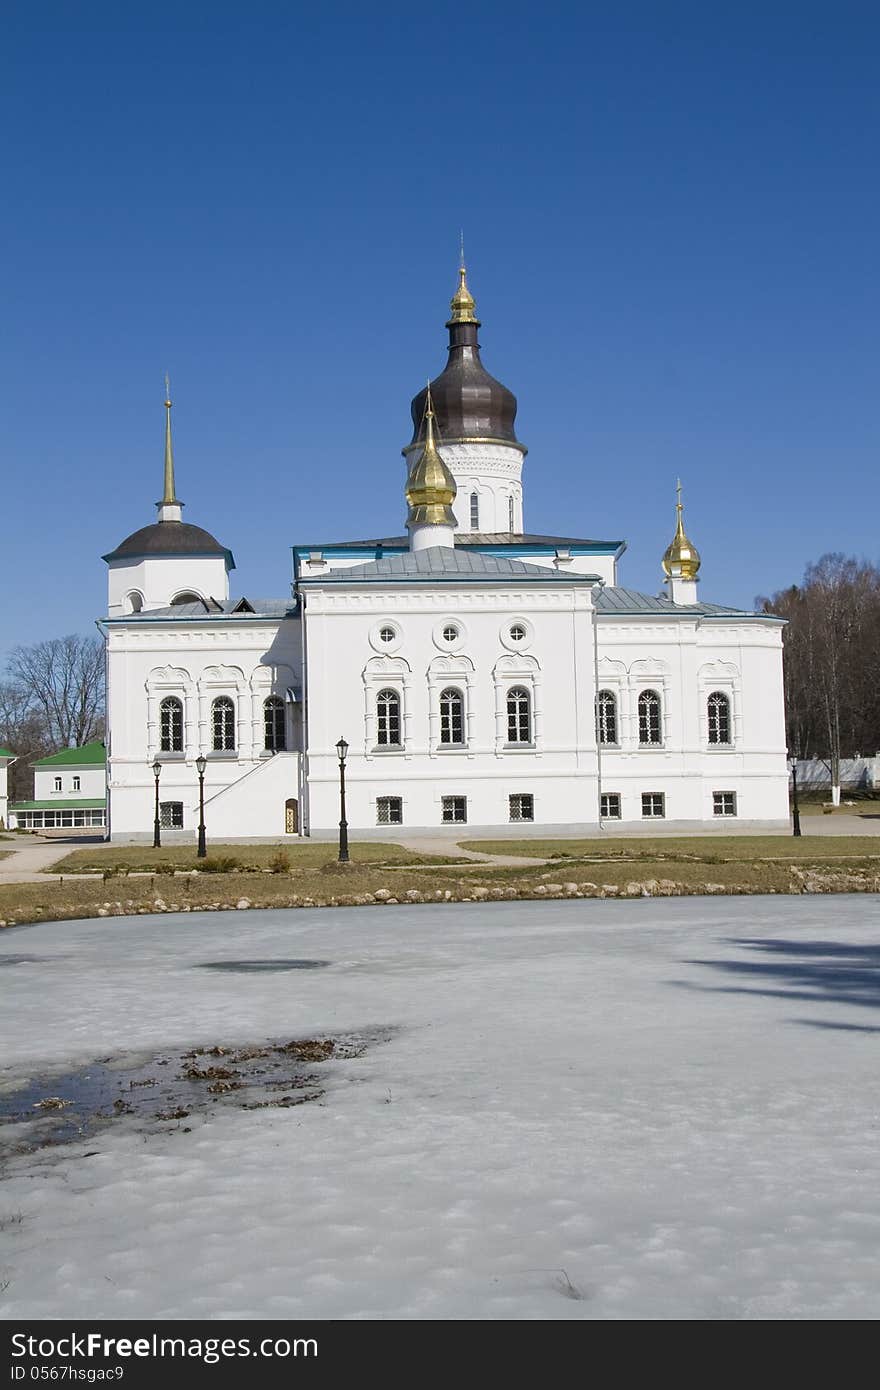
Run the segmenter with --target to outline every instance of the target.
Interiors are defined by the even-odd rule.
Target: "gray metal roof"
[[[219,543],[213,535],[198,526],[180,521],[164,521],[154,523],[140,529],[123,540],[114,550],[103,556],[105,561],[112,562],[121,559],[129,559],[160,555],[221,555],[226,557],[229,569],[235,568],[231,552]]]
[[[494,533],[483,533],[470,532],[456,535],[456,547],[470,548],[485,545],[544,545],[548,547],[599,546],[614,550],[624,545],[624,541],[577,537],[561,537],[527,533],[523,534],[510,532]],[[298,551],[321,550],[389,548],[408,549],[410,544],[408,535],[391,537],[338,541],[308,545],[298,544],[293,548]]]
[[[281,618],[295,615],[296,603],[294,599],[264,599],[250,600],[239,598],[225,600],[210,599],[207,606],[201,602],[179,604],[146,610],[126,615],[121,619],[110,619],[105,621],[141,622],[155,620],[182,620],[215,621],[231,617],[250,619]]]
[[[487,555],[478,551],[436,546],[414,552],[408,551],[383,557],[365,564],[336,570],[311,578],[300,578],[299,584],[323,586],[330,584],[343,584],[414,580],[424,582],[441,582],[445,579],[460,581],[469,579],[514,580],[568,585],[591,585],[596,577],[565,573],[501,556]]]
[[[597,602],[597,611],[602,615],[621,616],[654,614],[682,618],[693,616],[704,617],[766,617],[766,615],[710,603],[700,602],[690,605],[677,604],[664,595],[652,596],[628,588],[606,586],[600,592]]]

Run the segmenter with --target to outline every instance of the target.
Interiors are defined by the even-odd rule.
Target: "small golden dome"
[[[425,440],[422,450],[417,456],[409,473],[405,494],[409,509],[407,523],[409,527],[421,525],[446,525],[454,527],[456,523],[452,507],[457,491],[455,480],[436,447],[433,428],[434,414],[430,386],[426,398],[425,423]]]
[[[467,286],[465,267],[463,263],[459,270],[459,286],[451,301],[451,318],[448,322],[447,326],[457,323],[467,323],[478,324],[475,311],[475,301]]]
[[[699,552],[686,535],[683,524],[683,508],[681,498],[681,483],[677,480],[677,499],[676,508],[677,518],[674,538],[664,554],[662,563],[664,572],[668,578],[696,579],[701,563]]]

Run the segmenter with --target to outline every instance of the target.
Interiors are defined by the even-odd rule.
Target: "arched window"
[[[513,496],[508,497],[508,528],[511,535],[514,531],[515,527],[515,506]]]
[[[447,688],[440,693],[440,744],[450,746],[462,746],[464,742],[463,699],[461,691],[454,688]]]
[[[179,698],[171,696],[163,699],[160,705],[160,752],[183,752],[183,704]]]
[[[599,691],[596,700],[597,739],[600,745],[616,745],[618,741],[617,730],[617,704],[615,695],[612,691],[605,689]]]
[[[271,752],[284,751],[286,747],[286,725],[284,703],[280,697],[270,696],[264,702],[264,746],[266,750]]]
[[[191,591],[183,591],[174,596],[171,600],[171,606],[178,606],[188,604],[202,604],[204,607],[204,601],[199,594]]]
[[[143,606],[143,597],[141,593],[137,591],[133,591],[126,595],[125,605],[127,612],[134,613],[141,613]]]
[[[512,687],[507,694],[507,714],[508,734],[507,741],[511,744],[528,744],[532,743],[531,718],[531,703],[529,693],[524,687]]]
[[[219,696],[212,702],[212,751],[231,751],[235,749],[235,707],[232,699],[226,696]]]
[[[476,531],[479,529],[479,494],[474,490],[470,495],[470,529]]]
[[[638,714],[639,744],[643,746],[660,745],[662,741],[661,732],[661,706],[660,697],[655,690],[643,690],[638,696]]]
[[[730,699],[724,692],[715,691],[710,694],[707,702],[708,724],[708,742],[712,745],[731,745],[731,737]]]
[[[377,732],[377,747],[401,747],[400,696],[394,689],[384,689],[379,691],[376,700]]]

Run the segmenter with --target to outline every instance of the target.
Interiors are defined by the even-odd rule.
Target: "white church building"
[[[623,541],[529,534],[524,523],[523,466],[526,450],[515,435],[516,399],[481,364],[475,303],[462,268],[449,322],[449,363],[412,402],[413,436],[406,448],[407,535],[295,545],[289,596],[266,601],[230,596],[231,551],[208,532],[183,520],[175,482],[169,399],[166,403],[164,495],[155,522],[135,532],[104,557],[108,566],[108,613],[100,622],[108,649],[108,825],[112,839],[148,839],[152,833],[157,781],[162,828],[191,839],[199,822],[198,761],[203,757],[204,817],[209,839],[290,838],[334,831],[340,818],[339,739],[346,741],[347,820],[352,831],[379,833],[384,826],[508,828],[513,825],[684,830],[731,823],[772,828],[789,824],[780,620],[698,599],[699,555],[684,531],[680,492],[674,537],[663,559],[665,592],[650,596],[619,585]]]

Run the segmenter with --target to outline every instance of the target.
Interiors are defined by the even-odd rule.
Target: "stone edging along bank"
[[[460,892],[450,888],[424,891],[412,888],[403,891],[383,888],[370,892],[311,896],[277,893],[268,901],[233,895],[199,903],[181,901],[158,894],[146,900],[121,899],[92,903],[47,904],[15,910],[0,920],[0,928],[57,920],[76,920],[122,916],[243,910],[405,905],[448,903],[483,903],[493,901],[540,901],[567,899],[629,899],[658,897],[880,893],[880,876],[869,872],[815,870],[789,866],[787,886],[770,886],[756,882],[720,883],[710,881],[687,883],[665,878],[634,879],[622,884],[566,881],[502,886],[461,885]]]

